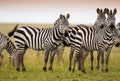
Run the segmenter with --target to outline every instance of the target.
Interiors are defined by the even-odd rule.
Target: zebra
[[[102,71],[104,71],[104,51],[106,51],[106,67],[105,71],[108,72],[108,61],[110,53],[112,48],[115,43],[118,36],[117,29],[116,29],[114,24],[112,22],[111,24],[107,26],[108,25],[104,26],[106,25],[101,25],[102,30],[98,31],[97,30],[97,29],[85,26],[80,25],[76,25],[80,28],[77,33],[75,38],[75,42],[77,42],[77,44],[75,44],[76,50],[76,54],[74,60],[73,68],[72,70],[74,73],[75,67],[75,65],[78,60],[80,63],[80,67],[78,67],[82,70],[81,71],[85,73],[84,63],[84,59],[87,57],[88,53],[88,51],[92,51],[91,50],[95,51],[99,51],[102,58],[101,62],[102,64]]]
[[[108,9],[109,8],[105,8],[105,14],[107,14],[107,18],[106,19],[105,24],[110,25],[112,22],[115,26],[115,20],[116,20],[115,16],[117,12],[117,11],[116,7],[113,11]],[[98,50],[97,63],[97,67],[95,68],[99,69],[100,68],[99,64],[100,58],[100,54]]]
[[[5,49],[6,49],[6,51],[10,54],[8,56],[10,61],[14,67],[15,63],[13,62],[15,61],[15,57],[17,53],[17,51],[14,44],[13,43],[7,36],[0,32],[0,60],[1,58],[0,63],[1,66],[2,62],[3,56],[1,52]]]
[[[98,8],[96,9],[97,15],[98,13],[97,20],[96,19],[95,24],[91,27],[97,28],[95,29],[100,30],[100,26],[101,24],[105,24],[106,20],[105,13],[106,13],[106,9],[103,10]],[[69,59],[69,66],[68,70],[71,71],[71,67],[73,56],[74,50],[75,52],[75,48],[74,44],[71,43],[70,46],[71,47]],[[77,33],[79,29],[79,27],[71,27],[71,29],[70,30],[73,35],[71,35],[71,40],[70,41],[74,43],[74,39],[75,33]],[[93,51],[90,52],[91,58],[91,70],[93,70],[93,61],[94,59],[93,55]],[[85,25],[84,24],[84,26],[85,26]]]
[[[108,8],[105,8],[103,13],[101,8],[101,10],[97,9],[97,13],[99,14],[97,19],[94,25],[92,26],[98,29],[96,30],[100,30],[100,24],[105,24],[103,25],[111,23],[115,24],[115,15],[117,12],[116,7],[113,11],[113,13],[111,9],[110,12]],[[93,51],[90,51],[91,59],[91,70],[93,70],[93,62],[94,58],[93,55]],[[99,69],[100,65],[99,67],[100,54],[98,50],[97,53],[98,51],[97,58],[97,64],[96,69]],[[109,15],[108,16],[106,21],[106,19],[105,14]],[[100,20],[99,21],[99,19],[100,19]]]
[[[112,14],[113,14],[113,19],[114,19],[114,17],[117,11],[116,10],[115,8]],[[98,54],[97,58],[101,57],[99,56],[100,54]],[[97,65],[99,65],[99,62],[98,63]],[[91,57],[93,57],[92,55]],[[107,10],[107,9],[104,9]],[[98,60],[99,61],[99,59]],[[108,19],[107,19],[108,20]],[[108,21],[107,22],[108,22]]]
[[[50,58],[50,63],[49,70],[51,70],[52,72],[53,68],[52,70],[52,66],[54,59],[54,55],[58,46],[61,44],[63,37],[65,33],[66,32],[67,32],[69,28],[69,24],[68,20],[70,16],[70,14],[67,14],[66,17],[64,15],[60,14],[59,18],[55,21],[54,26],[53,28],[35,28],[28,26],[24,26],[17,28],[18,25],[16,25],[16,27],[10,32],[8,34],[9,37],[14,36],[15,45],[18,52],[17,57],[16,66],[16,70],[19,71],[20,69],[20,63],[22,67],[22,71],[26,71],[25,65],[24,65],[23,61],[23,57],[28,47],[29,48],[36,50],[43,50],[45,51],[44,58],[44,62],[43,71],[46,71],[46,67],[48,59],[49,54],[51,51]]]

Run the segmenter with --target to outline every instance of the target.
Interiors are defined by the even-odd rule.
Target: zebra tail
[[[18,24],[17,24],[12,31],[8,33],[9,38],[10,37],[14,35],[14,33],[16,30],[18,26]]]

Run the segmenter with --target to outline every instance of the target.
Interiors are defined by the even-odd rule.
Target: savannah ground
[[[43,55],[41,51],[39,57],[36,56],[37,52],[34,50],[28,49],[26,53],[25,52],[24,61],[27,71],[25,72],[21,72],[23,71],[17,72],[15,69],[15,67],[11,66],[8,58],[8,53],[4,50],[2,53],[4,56],[3,62],[1,66],[0,67],[0,81],[120,81],[120,53],[118,52],[118,48],[115,47],[114,46],[110,55],[109,62],[109,71],[108,73],[104,73],[100,71],[102,70],[97,70],[95,69],[96,65],[96,52],[94,52],[95,59],[94,60],[94,71],[91,71],[90,68],[90,56],[89,54],[85,62],[86,74],[84,74],[81,72],[77,70],[77,65],[74,73],[68,71],[69,60],[69,56],[70,48],[66,47],[63,55],[64,59],[64,64],[63,61],[58,62],[56,56],[55,58],[53,66],[53,70],[55,70],[52,72],[48,70],[45,73],[42,69],[43,65],[43,61],[44,53]],[[0,32],[4,33],[5,35],[14,28],[15,24],[0,24]],[[30,26],[39,27],[50,27],[53,25],[49,25],[43,24],[44,25],[29,24]],[[26,24],[20,24],[20,26],[24,25],[28,25]],[[13,38],[9,38],[12,40],[13,40]],[[49,67],[49,63],[48,61],[48,65]]]

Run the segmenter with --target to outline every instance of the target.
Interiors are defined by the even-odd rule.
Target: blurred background
[[[120,22],[120,4],[119,6],[120,0],[0,0],[0,23],[22,23],[45,24],[53,24],[55,20],[59,17],[59,14],[65,14],[70,13],[71,17],[70,16],[69,22],[72,24],[94,24],[95,21],[97,16],[96,12],[96,8],[103,8],[101,9],[107,8],[112,9],[117,8],[116,20],[116,24],[118,22]]]

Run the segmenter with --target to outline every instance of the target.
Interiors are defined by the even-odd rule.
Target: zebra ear
[[[109,14],[109,10],[110,9],[106,8],[104,9],[104,13]]]
[[[103,12],[102,8],[100,11],[101,15]]]
[[[61,14],[60,15],[60,19],[65,20],[65,16]]]
[[[114,15],[117,13],[117,9],[115,8],[113,12],[113,16]]]
[[[112,10],[110,10],[110,14],[112,15]]]
[[[97,8],[96,11],[99,15],[100,13],[101,12],[99,8]]]
[[[70,18],[70,14],[68,13],[66,16],[67,20],[68,19]]]
[[[63,15],[61,13],[59,17],[61,18],[59,19],[62,19]]]

